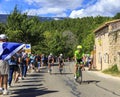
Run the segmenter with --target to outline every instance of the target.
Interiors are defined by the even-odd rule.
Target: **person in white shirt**
[[[9,66],[7,62],[7,61],[0,59],[0,94],[6,94],[4,95],[9,94],[8,87],[7,89],[8,85],[7,87],[8,76],[9,70]],[[6,42],[8,37],[4,34],[1,34],[0,37],[0,42]],[[3,89],[4,89],[4,90],[3,91]]]

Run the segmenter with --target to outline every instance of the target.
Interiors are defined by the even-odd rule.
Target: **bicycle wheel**
[[[76,80],[75,78],[76,82],[77,82],[81,84],[82,82],[82,72],[81,68],[78,68],[76,74]]]
[[[59,68],[60,75],[61,73],[62,75],[63,68]]]
[[[49,75],[50,73],[51,75],[52,70],[50,67],[48,70]]]
[[[79,82],[81,85],[82,81],[82,70],[83,69],[79,68]]]
[[[77,68],[76,75],[76,76],[75,80],[78,81],[79,75],[80,77],[79,68]]]

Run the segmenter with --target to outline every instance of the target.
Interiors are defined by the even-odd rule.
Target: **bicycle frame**
[[[80,63],[77,68],[76,77],[77,77],[76,80],[78,83],[79,81],[81,85],[82,81],[82,67]]]
[[[48,69],[50,74],[52,74],[52,68],[51,68],[53,65],[53,63],[50,63],[50,65],[49,69]]]
[[[64,63],[59,63],[59,70],[60,74],[62,74]]]

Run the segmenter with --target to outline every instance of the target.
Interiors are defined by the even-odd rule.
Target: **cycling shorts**
[[[64,65],[63,61],[61,60],[59,63],[60,66]]]
[[[48,64],[52,64],[53,60],[51,58],[49,61],[48,59]]]
[[[81,59],[77,59],[77,60],[76,64],[80,64],[83,63],[82,58]]]

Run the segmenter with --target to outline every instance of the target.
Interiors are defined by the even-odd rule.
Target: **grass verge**
[[[103,73],[113,75],[111,76],[115,76],[120,77],[120,71],[118,69],[117,65],[113,65],[112,67],[107,69],[103,71]]]

